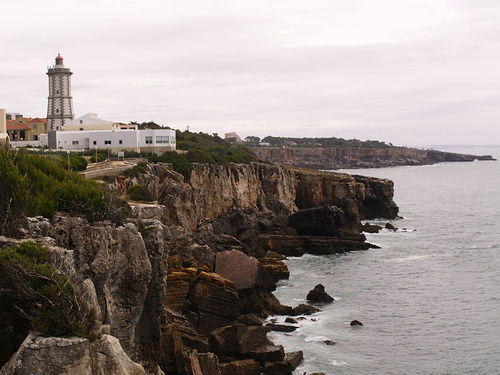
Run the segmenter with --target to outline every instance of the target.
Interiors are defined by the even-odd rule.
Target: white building
[[[109,149],[115,152],[128,150],[130,151],[160,153],[167,151],[174,151],[176,148],[176,137],[175,130],[165,129],[123,130],[118,130],[71,131],[55,131],[49,132],[48,139],[48,146],[52,149],[77,150],[87,149]]]
[[[139,126],[135,125],[130,125],[115,123],[115,122],[98,118],[97,114],[93,113],[88,113],[71,121],[67,122],[64,128],[65,131],[79,131],[102,130],[114,130],[123,129],[121,130],[130,129],[137,130]]]

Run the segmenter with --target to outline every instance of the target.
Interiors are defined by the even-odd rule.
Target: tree
[[[248,136],[245,138],[245,142],[249,144],[258,145],[260,142],[260,138],[256,136]]]

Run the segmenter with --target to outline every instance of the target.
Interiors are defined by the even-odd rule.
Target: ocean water
[[[404,218],[391,221],[400,231],[383,231],[378,234],[367,234],[367,240],[378,245],[381,249],[353,252],[340,255],[289,258],[290,280],[280,282],[276,294],[282,303],[294,305],[304,302],[308,291],[318,283],[325,285],[326,291],[337,300],[332,304],[321,306],[322,311],[300,322],[298,331],[287,334],[273,332],[271,336],[275,343],[284,345],[286,351],[304,350],[305,362],[294,372],[298,374],[320,371],[329,374],[375,375],[380,374],[500,374],[500,162],[449,163],[418,167],[402,167],[347,171],[352,173],[392,179],[395,184],[395,200]],[[455,147],[452,151],[495,155],[500,158],[500,148],[474,149]],[[363,321],[364,327],[349,327],[352,319]],[[334,341],[336,345],[325,345],[326,339]]]

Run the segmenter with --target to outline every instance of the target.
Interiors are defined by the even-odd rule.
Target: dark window
[[[79,128],[80,132],[81,131],[85,130],[83,128]]]
[[[110,144],[109,145],[111,144],[111,140],[106,140],[105,139],[104,144],[106,145]]]
[[[119,140],[119,143],[120,145],[124,143],[123,142],[122,140]]]
[[[97,143],[98,142],[94,140],[93,143],[93,145],[96,145]]]

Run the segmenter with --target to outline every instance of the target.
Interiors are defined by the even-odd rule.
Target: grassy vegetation
[[[0,306],[0,325],[4,328],[10,325],[17,327],[22,326],[28,330],[33,329],[49,336],[76,336],[92,338],[96,323],[95,311],[89,308],[78,291],[68,278],[59,272],[51,265],[49,255],[46,249],[34,243],[24,242],[14,247],[0,248],[0,295],[2,302]]]
[[[94,181],[90,181],[66,169],[56,160],[22,152],[12,152],[0,151],[0,179],[2,183],[0,191],[0,232],[8,233],[14,231],[17,227],[17,223],[23,216],[34,216],[41,215],[47,217],[52,217],[57,210],[84,216],[91,220],[113,219],[119,220],[128,214],[128,207],[125,203],[118,200]]]
[[[186,153],[166,152],[160,156],[153,155],[148,158],[152,162],[157,162],[159,161],[172,163],[174,170],[188,177],[193,167],[192,163],[224,164],[229,162],[242,163],[247,163],[257,160],[251,150],[244,146],[233,146],[221,138],[216,134],[211,135],[204,133],[192,133],[188,131],[176,131],[176,137],[177,149],[187,151]]]
[[[144,201],[149,202],[154,201],[154,198],[150,191],[144,186],[142,185],[134,185],[128,189],[127,194],[129,198],[130,199],[134,201]]]

